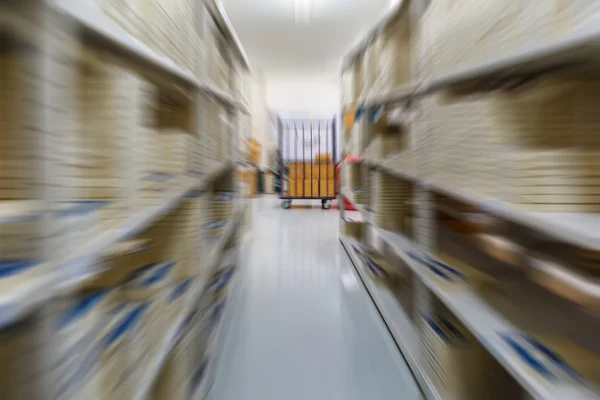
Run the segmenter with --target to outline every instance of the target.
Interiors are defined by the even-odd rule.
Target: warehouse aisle
[[[209,395],[209,400],[354,400],[421,399],[420,394],[409,370],[338,240],[338,210],[304,209],[281,210],[279,200],[273,198],[254,200],[252,243],[242,256],[243,281],[231,307],[230,321],[219,358],[215,381]]]

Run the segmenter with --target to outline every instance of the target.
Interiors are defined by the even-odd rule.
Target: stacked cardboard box
[[[385,92],[411,83],[412,75],[412,64],[411,51],[413,39],[412,34],[412,27],[409,21],[409,17],[408,13],[403,13],[389,24],[381,35],[381,48],[379,60],[379,68],[378,87]]]
[[[60,161],[58,167],[58,199],[65,201],[96,201],[108,203],[98,210],[101,228],[105,229],[118,225],[130,210],[133,202],[133,192],[130,188],[132,163],[126,157],[127,150],[130,146],[130,134],[135,134],[136,122],[135,113],[127,114],[134,110],[136,98],[135,87],[137,80],[133,74],[128,72],[99,53],[88,53],[89,64],[83,64],[78,73],[74,73],[76,87],[68,101],[72,102],[74,124],[65,129],[61,145],[57,150],[60,155]]]
[[[467,0],[452,4],[448,1],[438,1],[429,8],[423,22],[428,25],[421,36],[424,41],[422,49],[427,42],[428,59],[433,65],[432,70],[433,76],[437,77],[482,63],[490,59],[513,55],[523,48],[552,40],[558,36],[572,33],[599,15],[600,9],[597,3],[590,1],[572,1],[558,0],[541,2],[533,0],[522,1],[514,0],[500,4],[492,0]]]
[[[209,79],[219,88],[226,92],[230,92],[229,81],[229,66],[232,61],[232,55],[229,51],[225,41],[214,19],[210,16],[205,19],[206,26],[205,37],[205,44],[207,51],[208,60],[207,71]]]
[[[2,113],[2,129],[0,133],[0,199],[31,199],[42,198],[42,186],[36,181],[42,168],[43,158],[42,154],[43,148],[37,145],[42,138],[44,132],[34,129],[40,125],[41,119],[42,106],[34,102],[39,83],[33,68],[38,58],[37,51],[27,44],[21,43],[14,43],[11,48],[3,51],[0,55],[0,88],[2,92],[0,99],[0,109]]]
[[[191,362],[188,363],[189,353],[181,350],[183,344],[180,342],[175,348],[174,352],[170,354],[166,361],[164,366],[160,372],[153,391],[152,398],[156,400],[183,400],[189,398],[189,392],[188,383],[191,378],[190,368]]]
[[[199,20],[197,6],[191,0],[175,0],[167,2],[156,0],[139,2],[135,13],[141,20],[142,25],[136,28],[135,36],[154,50],[169,57],[185,69],[192,71],[196,70],[198,61],[198,52],[187,50],[193,48],[201,43],[199,33],[195,27]],[[117,10],[113,14],[118,15],[118,19],[123,20],[124,17],[119,15],[119,7],[112,7]],[[114,2],[123,3],[123,0],[110,0]]]
[[[513,204],[525,210],[567,212],[597,212],[599,208],[600,189],[595,177],[600,170],[600,165],[597,161],[600,154],[600,143],[593,135],[589,135],[600,123],[589,104],[594,104],[598,96],[595,83],[586,80],[545,80],[525,93],[492,97],[488,100],[473,98],[451,105],[435,107],[430,110],[433,120],[430,137],[432,174],[435,180]]]
[[[412,227],[411,206],[412,192],[410,184],[404,181],[382,172],[374,172],[375,179],[372,188],[373,191],[371,200],[375,214],[374,220],[377,226],[383,229],[398,231],[410,234]]]
[[[335,171],[332,163],[325,161],[314,161],[313,163],[295,162],[290,162],[289,167],[289,173],[288,192],[291,197],[313,197],[317,198],[324,197],[330,197],[335,195]]]
[[[141,365],[147,365],[147,360],[140,347],[141,340],[140,333],[144,331],[148,321],[147,306],[143,304],[125,304],[116,306],[108,312],[111,319],[102,332],[99,338],[98,361],[98,369],[93,379],[93,384],[101,389],[99,399],[118,399],[133,398],[139,386],[140,375],[143,371]]]
[[[54,398],[75,399],[87,396],[91,398],[99,398],[101,386],[93,384],[93,379],[99,369],[99,356],[98,351],[100,344],[98,335],[106,325],[110,323],[110,317],[107,312],[109,299],[109,291],[99,291],[97,292],[76,294],[71,296],[54,299],[45,307],[45,311],[52,320],[55,331],[52,338],[53,350],[53,372],[54,384],[51,392]]]
[[[168,331],[169,323],[172,319],[169,313],[168,299],[178,262],[173,261],[159,263],[139,269],[123,283],[114,294],[115,299],[128,304],[145,305],[146,325],[138,335],[140,342],[136,344],[139,356],[148,362],[155,358]],[[138,369],[138,374],[143,374],[143,370]]]
[[[50,356],[52,358],[52,344],[49,339],[49,332],[46,325],[44,316],[39,313],[35,314],[7,328],[3,328],[0,332],[0,345],[2,365],[0,372],[0,388],[3,398],[14,400],[25,398],[32,399],[40,399],[47,398],[47,393],[51,388],[52,380]]]
[[[34,201],[4,201],[0,202],[0,263],[7,262],[13,262],[16,260],[35,260],[37,263],[44,259],[43,250],[43,242],[45,234],[43,230],[42,217],[44,213],[42,202]]]
[[[507,398],[522,399],[530,398],[519,385],[493,358],[458,320],[446,310],[430,314],[422,314],[420,320],[421,351],[424,368],[440,394],[444,398],[455,400],[464,399],[503,399]],[[525,336],[519,333],[519,337]]]
[[[143,31],[145,22],[143,13],[144,13],[145,2],[121,0],[95,0],[107,17],[108,17],[123,29],[135,37],[139,37]]]
[[[141,236],[152,239],[153,243],[151,250],[153,260],[157,262],[168,262],[176,259],[177,263],[172,273],[174,279],[181,280],[196,276],[201,272],[200,254],[197,254],[199,233],[197,228],[200,215],[200,194],[192,191],[185,199],[178,208],[166,215]]]
[[[233,204],[235,193],[229,190],[215,190],[208,199],[208,207],[206,215],[206,219],[202,226],[202,234],[207,244],[207,248],[210,248],[210,244],[219,239],[224,232],[224,230],[232,216],[233,208]]]

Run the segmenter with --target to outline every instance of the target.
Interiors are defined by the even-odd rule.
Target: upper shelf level
[[[600,26],[597,18],[591,18],[588,22],[562,34],[527,42],[510,54],[489,57],[485,60],[429,80],[416,80],[400,87],[388,88],[362,95],[357,102],[359,106],[370,108],[381,106],[403,104],[419,98],[439,93],[450,96],[462,96],[480,92],[487,92],[502,89],[512,89],[540,77],[558,73],[569,73],[595,77],[599,75],[600,58],[597,53],[600,48]],[[345,58],[344,69],[356,62],[373,40],[398,14],[407,10],[409,1],[403,1],[372,29],[359,46]]]
[[[391,22],[395,20],[398,15],[407,11],[410,1],[406,0],[400,0],[397,5],[389,9],[375,25],[375,26],[371,28],[364,38],[361,39],[349,52],[344,59],[342,66],[343,70],[347,68],[359,58],[366,50],[375,37],[381,33]]]
[[[88,42],[103,48],[109,48],[111,52],[128,60],[139,68],[151,74],[158,75],[186,88],[198,89],[214,97],[223,104],[247,113],[249,112],[246,106],[229,94],[206,81],[198,78],[191,72],[179,66],[167,56],[159,54],[112,22],[97,9],[79,0],[55,0],[50,3],[61,16],[66,17],[81,33],[84,40]],[[232,41],[237,52],[241,54],[242,65],[249,71],[247,59],[232,28],[228,25],[230,29],[228,34]],[[229,21],[221,6],[220,19]],[[6,23],[11,21],[8,17]]]
[[[214,0],[209,3],[210,9],[224,35],[232,42],[236,51],[237,55],[246,71],[250,72],[251,70],[249,62],[246,54],[231,22],[220,0]]]

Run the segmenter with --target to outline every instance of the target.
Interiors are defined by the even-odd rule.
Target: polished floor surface
[[[317,202],[314,208],[281,209],[279,200],[273,197],[253,200],[253,222],[252,239],[241,255],[242,281],[230,307],[230,320],[223,340],[214,382],[207,397],[211,400],[410,400],[422,398],[409,370],[338,239],[338,210],[322,210]]]

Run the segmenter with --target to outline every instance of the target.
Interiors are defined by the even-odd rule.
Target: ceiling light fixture
[[[294,8],[294,19],[296,24],[309,24],[312,14],[314,7],[314,0],[292,0]]]

